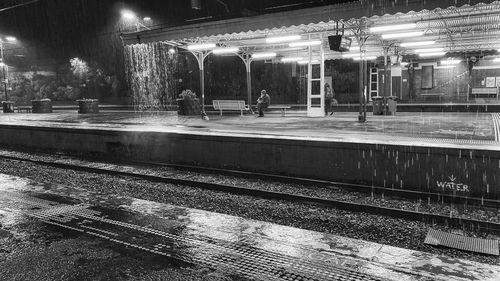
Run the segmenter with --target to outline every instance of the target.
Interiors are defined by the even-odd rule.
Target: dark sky
[[[351,1],[315,0],[308,1],[290,0],[199,0],[202,9],[192,9],[190,0],[126,0],[120,1],[104,0],[0,0],[0,35],[9,35],[16,36],[20,43],[16,46],[7,46],[9,56],[5,60],[11,60],[14,64],[18,62],[20,55],[25,54],[24,60],[44,60],[63,61],[76,56],[95,61],[118,59],[121,55],[116,45],[120,43],[118,34],[124,31],[131,30],[132,26],[127,26],[120,18],[120,10],[127,8],[135,11],[139,17],[150,16],[153,20],[150,24],[153,28],[158,27],[187,24],[189,20],[200,18],[207,18],[211,20],[276,12],[293,9]]]

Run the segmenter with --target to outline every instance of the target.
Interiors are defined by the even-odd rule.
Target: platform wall
[[[457,194],[500,199],[500,152],[479,150],[391,145],[351,143],[299,140],[288,140],[253,137],[249,138],[150,132],[133,132],[35,127],[25,127],[2,125],[0,129],[0,144],[81,153],[96,156],[121,159],[195,165],[219,168],[228,168],[242,170],[354,183],[360,183],[382,187]]]

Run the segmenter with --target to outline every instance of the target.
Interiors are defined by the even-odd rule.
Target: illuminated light
[[[301,57],[285,57],[287,58],[283,58],[282,57],[281,62],[295,62],[303,60],[303,58]]]
[[[410,64],[407,62],[402,62],[399,64],[403,67],[404,67],[406,66]]]
[[[323,44],[321,40],[313,40],[311,41],[307,41],[293,42],[288,45],[291,47],[296,47],[311,46],[315,46]]]
[[[227,47],[223,48],[217,48],[213,49],[213,53],[216,54],[224,54],[235,53],[239,52],[239,48],[237,47]]]
[[[312,60],[310,61],[306,60],[302,60],[297,62],[299,64],[307,64],[309,63],[314,64],[319,63],[319,60]]]
[[[448,60],[443,60],[441,61],[441,65],[456,65],[460,63],[461,61],[462,60],[450,59],[446,59]]]
[[[406,30],[416,28],[416,23],[410,23],[406,24],[392,25],[379,26],[371,27],[369,30],[374,33],[381,32],[391,31],[402,30]]]
[[[7,36],[5,39],[9,42],[15,42],[17,40],[16,37],[11,36]]]
[[[436,43],[436,41],[420,41],[418,42],[409,42],[401,43],[400,46],[403,47],[408,47],[423,46],[427,46],[432,45]]]
[[[274,37],[270,37],[266,38],[266,43],[274,43],[287,42],[299,40],[301,39],[301,36],[299,35],[290,35],[288,36]]]
[[[425,49],[416,49],[415,52],[418,53],[430,53],[441,52],[445,49],[443,48],[429,48]]]
[[[446,65],[442,66],[437,66],[436,69],[451,69],[457,67],[454,65]]]
[[[5,63],[1,62],[0,63],[0,67],[4,67],[7,65]]]
[[[145,17],[144,16],[143,21],[148,22],[146,21],[151,21],[152,20],[151,17]]]
[[[175,54],[176,52],[177,51],[173,48],[171,48],[167,51],[171,54]]]
[[[378,57],[374,56],[364,56],[363,58],[359,57],[355,57],[352,59],[356,61],[363,60],[374,60]]]
[[[216,44],[214,43],[204,43],[206,44],[201,44],[189,45],[188,44],[187,49],[192,51],[201,50],[205,50],[212,49],[216,47]]]
[[[396,33],[387,34],[383,34],[382,37],[384,39],[394,39],[403,38],[416,37],[424,35],[424,32],[422,31],[416,31],[412,32]]]
[[[422,57],[428,57],[443,56],[447,53],[445,52],[433,52],[429,53],[420,53],[419,56]]]
[[[261,58],[269,58],[276,57],[277,54],[274,52],[268,52],[264,53],[256,53],[252,54],[252,58],[256,59]]]
[[[346,53],[342,54],[342,57],[345,58],[352,58],[359,57],[362,55],[359,53]]]
[[[492,61],[496,62],[500,62],[500,58],[496,58]]]
[[[129,10],[122,10],[121,12],[121,16],[126,20],[135,20],[137,18],[135,13],[133,11]]]

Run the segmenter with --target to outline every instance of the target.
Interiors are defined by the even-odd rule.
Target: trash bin
[[[373,97],[372,97],[373,115],[383,115],[384,111],[383,109],[384,107],[384,98],[380,96],[375,96]]]
[[[396,115],[397,109],[397,99],[399,99],[395,96],[390,96],[386,98],[387,100],[387,109],[386,114],[389,115]]]
[[[14,103],[12,102],[6,101],[2,101],[3,113],[13,113],[14,111]]]

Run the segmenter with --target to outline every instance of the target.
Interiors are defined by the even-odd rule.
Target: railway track
[[[138,172],[130,167],[115,164],[101,163],[77,160],[59,156],[47,155],[40,157],[28,157],[19,152],[7,151],[0,151],[0,159],[6,159],[27,162],[51,167],[75,170],[93,173],[129,177],[155,182],[194,187],[209,190],[226,192],[233,194],[244,195],[274,200],[282,200],[310,204],[356,212],[364,212],[379,215],[443,225],[477,231],[500,234],[500,223],[464,218],[451,215],[445,215],[399,209],[330,199],[257,189],[239,186],[227,185],[187,179],[181,179],[166,175],[158,175],[153,172],[142,171]],[[224,170],[202,168],[178,165],[165,165],[171,167],[198,170],[206,172],[218,173],[269,179],[295,183],[325,185],[333,185],[337,183],[297,178]],[[353,189],[358,188],[368,188],[365,186],[350,184],[339,184],[340,186]],[[498,202],[492,202],[495,200],[482,200],[490,205],[498,206]],[[136,165],[145,163],[130,163]],[[416,196],[417,192],[412,193]]]

